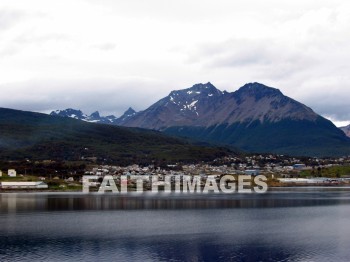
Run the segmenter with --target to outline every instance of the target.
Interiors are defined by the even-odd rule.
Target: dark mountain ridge
[[[136,128],[130,128],[84,122],[79,120],[64,117],[52,116],[44,114],[1,108],[0,109],[0,156],[3,160],[20,159],[28,158],[33,159],[76,160],[80,160],[84,157],[96,157],[100,159],[115,163],[123,164],[138,163],[149,163],[161,161],[169,162],[180,161],[189,161],[212,160],[217,157],[225,155],[229,153],[228,149],[201,146],[197,146],[180,139],[171,137],[157,131],[148,130]]]

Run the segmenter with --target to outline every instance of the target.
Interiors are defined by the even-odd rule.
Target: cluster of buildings
[[[249,175],[253,176],[263,175],[271,181],[280,184],[296,184],[300,185],[321,184],[331,184],[350,183],[350,178],[344,177],[334,178],[318,177],[318,169],[329,168],[335,166],[343,166],[350,165],[350,157],[339,158],[335,159],[301,158],[289,157],[281,155],[252,155],[248,156],[236,156],[219,158],[209,162],[205,162],[194,164],[184,164],[164,165],[160,167],[153,165],[142,166],[135,164],[124,167],[109,165],[95,165],[85,170],[85,175],[92,175],[100,177],[111,175],[116,177],[124,175],[129,176],[162,176],[166,175],[175,176],[200,176],[204,180],[210,176],[215,176],[219,178],[224,175],[231,175],[235,176],[244,175]],[[5,189],[44,189],[49,187],[44,181],[47,179],[52,182],[61,186],[65,183],[72,183],[76,181],[82,182],[82,177],[83,173],[70,172],[65,176],[59,178],[56,171],[55,176],[48,174],[38,177],[38,181],[25,181],[22,175],[18,175],[22,178],[16,179],[17,173],[15,169],[9,169],[6,174],[0,171],[0,184],[0,188]],[[308,177],[299,175],[306,170],[311,170],[312,176]],[[4,175],[7,179],[1,178]],[[79,186],[78,183],[73,185]]]
[[[298,158],[274,155],[252,155],[254,156],[234,157],[228,157],[217,159],[210,163],[191,164],[179,165],[171,165],[161,168],[151,165],[147,166],[131,165],[126,167],[103,165],[87,170],[85,174],[99,176],[112,175],[117,177],[123,175],[131,176],[140,175],[170,175],[174,176],[179,175],[189,175],[191,176],[198,175],[204,178],[215,175],[219,177],[223,175],[250,175],[252,176],[263,175],[279,183],[312,184],[343,183],[350,183],[350,178],[323,178],[319,177],[301,178],[300,175],[301,171],[310,170],[317,168],[327,168],[340,165],[350,164],[350,158],[326,159],[311,158],[302,160]]]
[[[236,157],[219,159],[215,160],[211,163],[188,164],[180,165],[169,165],[166,167],[160,168],[153,165],[146,166],[132,165],[126,167],[105,165],[93,167],[92,169],[86,170],[85,175],[94,175],[98,176],[113,175],[150,175],[154,174],[163,175],[199,175],[203,176],[210,175],[221,175],[225,174],[234,175],[249,175],[256,176],[261,174],[268,176],[287,178],[297,177],[301,171],[315,168],[302,162],[298,159],[294,158],[284,158],[279,159],[271,155],[272,156],[253,156],[240,158]],[[338,163],[328,163],[326,164],[319,163],[317,167],[326,168],[341,164]],[[312,160],[316,162],[320,160],[314,159]]]

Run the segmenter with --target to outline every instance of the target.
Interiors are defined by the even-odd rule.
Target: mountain
[[[119,125],[123,125],[128,119],[134,116],[137,112],[133,109],[130,107],[126,110],[128,111],[125,111],[123,115],[114,121],[113,124]]]
[[[145,110],[137,113],[127,119],[122,125],[130,127],[139,127],[162,131],[168,134],[197,139],[217,144],[234,146],[252,152],[267,152],[284,154],[314,156],[332,156],[350,154],[350,140],[333,123],[317,114],[310,108],[284,95],[280,90],[257,83],[248,83],[233,93],[219,90],[209,82],[205,84],[197,84],[189,88],[172,92],[166,97],[160,100]]]
[[[134,128],[119,127],[110,125],[90,123],[70,118],[16,110],[0,108],[0,155],[1,159],[40,159],[79,160],[83,157],[96,157],[100,159],[119,164],[163,162],[211,160],[217,157],[229,154],[228,149],[201,146],[197,146],[180,139],[171,137],[157,131]],[[82,115],[78,112],[74,112],[77,118]],[[93,117],[99,117],[95,113]],[[73,113],[73,111],[67,113]]]
[[[165,130],[170,127],[179,126],[200,126],[209,127],[214,125],[240,123],[248,125],[256,121],[263,122],[276,122],[287,118],[314,121],[318,116],[309,108],[285,96],[277,89],[272,88],[256,83],[245,85],[237,91],[232,93],[222,92],[214,87],[211,83],[205,84],[197,84],[190,88],[177,91],[173,91],[166,97],[162,99],[144,111],[140,112],[126,121],[124,125],[159,130]]]
[[[100,116],[99,112],[97,111],[93,113],[89,116],[85,114],[80,110],[73,109],[71,108],[67,108],[69,109],[52,111],[50,114],[52,116],[56,116],[72,118],[88,122],[95,123],[109,124],[113,124],[117,121],[117,117],[113,115],[107,116]]]
[[[346,135],[346,136],[350,137],[350,125],[342,127],[338,128],[343,131]]]
[[[50,115],[55,116],[68,117],[81,120],[85,120],[88,116],[84,114],[81,110],[71,109],[73,108],[69,108],[65,110],[60,110],[52,111],[50,114]]]

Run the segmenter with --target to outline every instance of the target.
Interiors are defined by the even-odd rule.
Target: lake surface
[[[276,190],[264,194],[202,195],[151,194],[105,195],[91,194],[41,193],[31,194],[19,193],[0,194],[0,261],[350,261],[350,188],[290,188]]]

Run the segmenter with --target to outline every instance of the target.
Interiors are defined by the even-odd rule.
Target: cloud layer
[[[3,0],[0,4],[0,106],[44,112],[69,107],[82,109],[88,113],[97,110],[120,115],[129,105],[140,111],[175,89],[185,88],[199,82],[211,82],[219,88],[233,91],[248,82],[260,82],[281,89],[285,94],[306,104],[319,113],[338,123],[350,122],[350,80],[348,75],[350,56],[350,5],[347,0],[289,1],[268,0],[264,1],[252,0],[185,1],[141,0],[127,1],[103,0],[52,1],[42,0]]]

